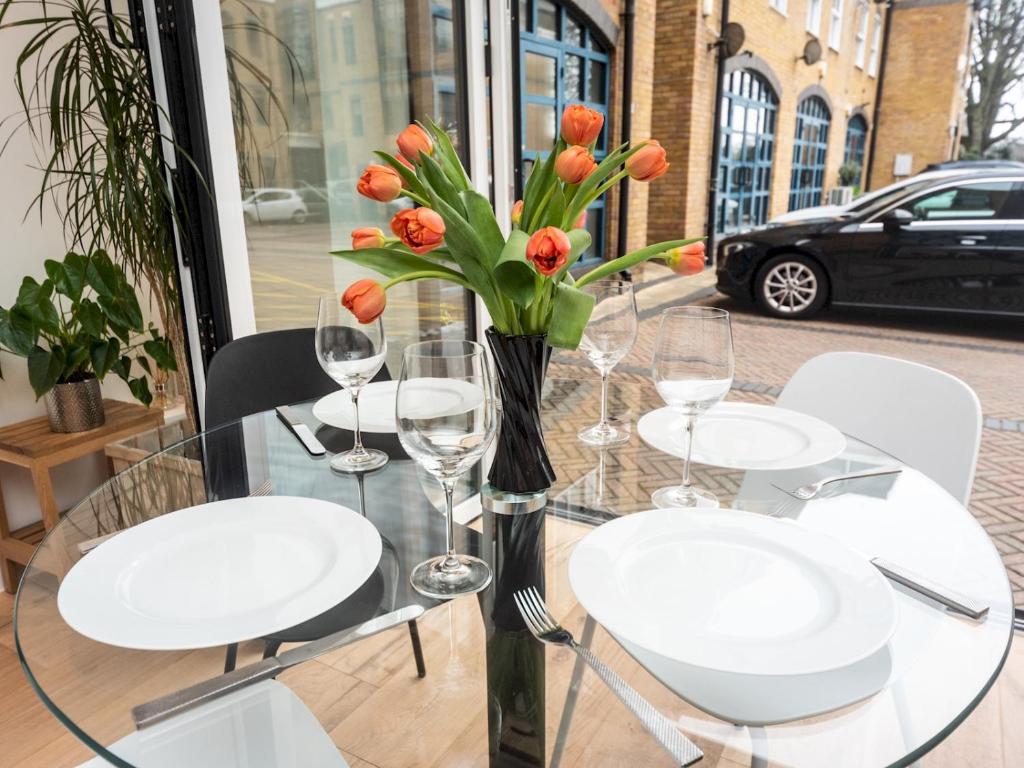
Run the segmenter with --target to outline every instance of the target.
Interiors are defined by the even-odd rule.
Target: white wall
[[[0,159],[0,278],[0,306],[9,307],[16,297],[22,278],[29,274],[40,280],[45,277],[43,263],[47,258],[61,259],[66,251],[61,225],[52,208],[47,205],[41,223],[38,209],[33,209],[26,218],[26,211],[39,187],[41,175],[34,167],[34,150],[28,132],[23,129],[15,135]],[[42,400],[37,402],[28,381],[25,360],[0,352],[4,380],[0,380],[0,426],[46,413]],[[101,453],[54,469],[53,476],[58,503],[61,509],[66,509],[97,486],[106,475],[106,464]],[[0,485],[12,529],[40,519],[39,509],[27,470],[0,465]],[[14,83],[16,56],[31,33],[23,29],[0,30],[0,120],[18,113],[20,104]],[[132,400],[127,387],[115,376],[103,382],[104,397]],[[17,117],[4,124],[0,139],[5,139]]]

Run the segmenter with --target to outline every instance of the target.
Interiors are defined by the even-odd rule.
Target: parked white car
[[[884,196],[898,194],[911,190],[917,186],[923,187],[934,181],[946,178],[973,174],[979,170],[968,166],[923,172],[903,179],[885,187],[861,195],[846,205],[823,205],[804,208],[785,213],[770,220],[767,226],[774,226],[821,219],[856,213]]]
[[[309,213],[307,205],[297,190],[288,188],[257,188],[243,202],[243,212],[247,221],[259,223],[290,221],[294,223],[301,224],[307,220]]]

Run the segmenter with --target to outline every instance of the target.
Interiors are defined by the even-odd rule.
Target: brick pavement
[[[985,418],[979,461],[969,509],[990,534],[1006,565],[1017,603],[1024,604],[1024,376],[1024,321],[878,312],[865,310],[827,310],[810,321],[796,322],[770,319],[743,305],[714,292],[712,274],[684,280],[667,278],[667,271],[656,265],[637,271],[638,301],[642,319],[638,341],[632,353],[621,363],[614,376],[625,383],[646,380],[660,310],[673,304],[690,303],[720,306],[732,312],[736,363],[736,384],[729,399],[771,403],[792,374],[805,360],[828,351],[863,351],[903,358],[946,370],[967,382],[979,394]],[[557,354],[552,374],[596,379],[597,375],[580,352]],[[652,469],[651,491],[679,472],[677,460]],[[635,420],[639,415],[627,396],[618,403]],[[573,435],[560,433],[552,437],[560,442],[575,439]],[[581,405],[596,417],[596,402]],[[581,456],[581,461],[593,461],[592,457]]]

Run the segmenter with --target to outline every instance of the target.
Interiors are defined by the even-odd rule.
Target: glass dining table
[[[669,766],[674,761],[567,647],[545,646],[540,696],[542,757],[490,753],[485,621],[476,598],[439,602],[419,596],[409,585],[409,571],[422,560],[444,551],[445,535],[441,490],[404,455],[393,434],[366,434],[368,444],[390,452],[390,464],[366,475],[332,474],[328,457],[313,458],[273,412],[264,412],[181,441],[127,468],[70,510],[39,546],[21,582],[14,615],[17,650],[34,690],[56,718],[83,742],[82,762],[95,752],[115,766],[149,767],[116,746],[135,729],[132,708],[223,672],[225,647],[175,651],[134,650],[96,642],[72,630],[58,609],[58,590],[72,567],[96,546],[126,529],[204,502],[248,496],[297,496],[331,501],[357,511],[375,525],[384,543],[373,616],[418,603],[426,610],[418,622],[426,674],[420,678],[407,632],[399,627],[292,668],[278,677],[306,705],[352,767],[478,766],[482,765]],[[640,415],[662,405],[651,383],[636,375],[615,375],[610,393],[610,412],[635,431],[627,444],[603,450],[576,440],[578,429],[596,421],[600,383],[568,366],[556,366],[545,385],[543,418],[548,447],[558,478],[543,513],[546,602],[559,620],[704,751],[701,765],[858,766],[910,765],[961,724],[993,684],[1008,653],[1012,630],[1012,593],[1000,558],[985,532],[966,509],[935,482],[909,467],[895,475],[839,484],[809,502],[800,502],[779,491],[842,472],[897,463],[897,459],[848,435],[844,451],[828,462],[798,469],[746,471],[695,464],[694,482],[714,492],[725,506],[789,521],[837,538],[861,554],[893,561],[983,602],[990,610],[980,622],[952,613],[926,597],[894,584],[898,624],[882,658],[850,669],[844,678],[763,679],[737,685],[707,684],[681,668],[665,668],[626,648],[587,616],[568,582],[568,559],[577,543],[604,522],[652,508],[651,492],[678,480],[682,461],[648,447],[634,429]],[[475,497],[482,469],[458,488],[456,550],[485,557],[490,546]],[[319,423],[306,402],[293,407],[332,453],[349,447],[352,434]],[[703,589],[698,582],[649,585],[669,611],[676,592]],[[238,666],[260,659],[264,643],[252,640],[238,646]],[[741,714],[767,702],[774,708],[768,723]],[[274,747],[284,767],[291,746],[283,740]],[[758,395],[734,392],[728,399],[766,400]],[[771,623],[772,616],[760,614],[750,621]]]

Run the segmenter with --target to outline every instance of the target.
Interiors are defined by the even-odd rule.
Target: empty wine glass
[[[396,403],[398,435],[404,449],[422,467],[440,482],[445,492],[447,553],[416,565],[410,577],[411,585],[421,594],[436,599],[445,599],[478,592],[491,582],[491,570],[484,561],[472,556],[455,554],[454,545],[453,494],[458,478],[481,459],[494,437],[497,425],[493,384],[486,352],[482,345],[469,341],[428,341],[412,345],[404,351]]]
[[[686,306],[670,308],[663,312],[655,344],[652,366],[652,376],[659,394],[670,407],[682,416],[684,445],[684,469],[682,485],[659,489],[651,497],[657,507],[713,507],[718,505],[717,497],[711,492],[695,488],[690,481],[691,455],[697,418],[722,399],[730,389],[734,373],[734,360],[729,313],[717,308]]]
[[[607,446],[629,441],[630,431],[610,424],[607,417],[608,378],[613,368],[632,348],[637,338],[638,318],[632,283],[621,280],[608,279],[595,281],[582,289],[595,297],[596,302],[581,339],[580,347],[601,374],[601,413],[599,423],[578,432],[579,439],[592,445]]]
[[[354,413],[354,445],[351,450],[335,455],[330,462],[332,469],[341,472],[364,472],[384,466],[388,461],[388,455],[376,449],[366,449],[362,444],[359,420],[359,395],[362,387],[371,381],[384,364],[386,352],[386,339],[381,318],[366,324],[360,323],[350,311],[342,306],[339,294],[326,294],[320,298],[315,339],[315,347],[318,360],[324,371],[351,395]]]

